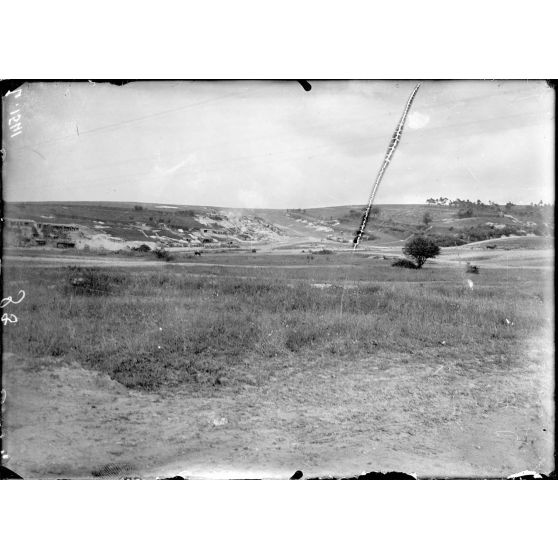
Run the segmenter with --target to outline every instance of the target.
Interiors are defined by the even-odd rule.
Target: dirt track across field
[[[168,263],[155,260],[108,257],[102,257],[47,255],[43,256],[31,255],[6,255],[3,261],[4,265],[15,264],[24,264],[28,266],[47,266],[74,265],[108,267],[146,267],[159,268],[167,265],[187,267],[205,267],[209,266],[229,268],[277,268],[292,269],[313,268],[346,267],[358,264],[346,252],[344,261],[337,261],[334,257],[329,263],[275,264],[266,262],[261,264],[243,263],[221,263],[213,258],[210,262],[203,261],[203,256],[199,261],[177,262]],[[444,250],[436,260],[429,261],[427,265],[447,265],[452,266],[463,265],[468,261],[475,263],[487,268],[501,268],[518,269],[522,268],[539,269],[548,269],[554,267],[554,253],[553,249],[523,250],[518,251],[494,250],[489,252],[470,249],[460,249],[451,248]],[[364,253],[370,257],[378,256],[393,257],[401,256],[400,249],[388,249],[382,248],[379,252],[373,251]],[[300,254],[295,251],[284,255]]]
[[[552,469],[553,417],[551,400],[541,395],[552,393],[550,378],[534,366],[527,370],[509,370],[505,372],[507,389],[495,394],[490,388],[500,374],[497,363],[473,363],[463,371],[458,363],[434,363],[430,366],[409,364],[391,355],[378,356],[345,366],[335,363],[308,363],[303,367],[270,362],[269,370],[245,369],[243,383],[204,391],[183,390],[156,394],[129,390],[100,373],[51,359],[35,361],[6,354],[4,361],[5,385],[7,392],[5,427],[8,434],[5,447],[11,456],[8,466],[26,478],[163,477],[180,474],[188,477],[287,478],[298,468],[307,476],[351,475],[369,471],[402,471],[424,477],[504,477],[525,469],[548,472]],[[434,392],[439,403],[434,407],[428,400]],[[479,395],[485,393],[482,406],[477,406]]]

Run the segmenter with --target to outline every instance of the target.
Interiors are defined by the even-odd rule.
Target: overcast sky
[[[121,86],[87,83],[35,83],[23,85],[19,99],[12,95],[4,99],[4,200],[9,201],[129,201],[241,207],[291,208],[365,203],[393,132],[416,81],[311,81],[312,89],[308,93],[296,82],[137,82]],[[543,81],[424,81],[417,94],[400,143],[377,194],[376,203],[424,203],[427,198],[443,196],[520,203],[554,200],[554,93]],[[22,132],[10,139],[7,112],[20,109]]]

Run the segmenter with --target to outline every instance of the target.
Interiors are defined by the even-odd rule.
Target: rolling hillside
[[[51,202],[29,203],[4,203],[6,224],[5,243],[9,246],[33,246],[56,247],[61,237],[70,241],[71,247],[79,249],[130,250],[144,245],[150,248],[184,249],[197,247],[237,249],[257,247],[261,249],[281,249],[326,246],[335,249],[349,249],[362,215],[363,206],[343,206],[301,209],[246,209],[160,204],[104,202]],[[512,236],[552,236],[554,231],[552,209],[529,206],[515,206],[504,211],[486,206],[475,208],[471,216],[463,217],[456,207],[429,205],[376,205],[366,230],[363,247],[400,245],[415,233],[429,234],[443,246],[452,246]],[[63,225],[76,225],[79,231],[63,231]],[[30,229],[25,231],[23,220],[28,220]]]

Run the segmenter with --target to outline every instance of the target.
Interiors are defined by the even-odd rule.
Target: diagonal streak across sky
[[[382,164],[374,182],[369,198],[368,203],[362,218],[360,227],[354,239],[354,249],[356,249],[361,240],[369,218],[372,205],[379,186],[386,170],[397,147],[401,138],[405,122],[415,96],[421,84],[418,84],[412,92],[406,104],[404,111],[392,137]]]

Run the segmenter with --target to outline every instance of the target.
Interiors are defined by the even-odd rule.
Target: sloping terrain
[[[198,247],[236,249],[308,249],[319,247],[342,250],[350,249],[363,212],[363,206],[346,206],[300,209],[242,209],[194,206],[105,202],[45,202],[41,203],[6,203],[4,210],[9,227],[7,238],[7,246],[36,246],[40,243],[45,250],[58,246],[61,240],[69,240],[77,250],[129,250],[141,247],[185,249]],[[374,207],[365,234],[362,247],[402,246],[405,240],[418,233],[431,235],[441,246],[453,246],[506,236],[551,236],[553,232],[553,215],[549,208],[534,206],[510,207],[505,211],[487,206],[469,208],[470,214],[456,207],[433,205],[382,205]],[[23,232],[13,220],[31,220],[37,225],[32,231]],[[77,225],[79,231],[47,233],[41,231],[56,229],[66,225]]]

